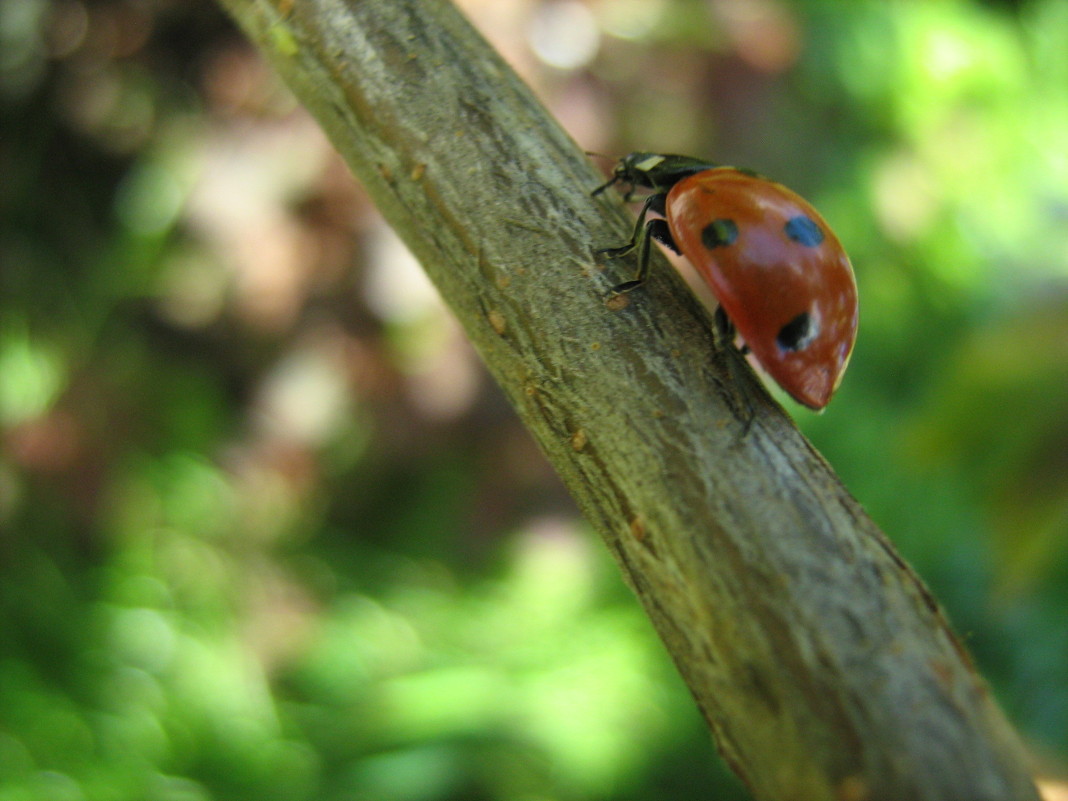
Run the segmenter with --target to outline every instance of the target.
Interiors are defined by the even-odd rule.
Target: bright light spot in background
[[[756,68],[769,73],[781,72],[793,64],[796,60],[800,50],[800,36],[797,23],[781,4],[767,0],[715,0],[713,7],[719,22],[726,32],[739,56]]]
[[[650,33],[660,20],[665,10],[665,3],[661,0],[608,0],[597,5],[597,19],[605,32],[620,39],[631,40],[641,39]]]
[[[887,234],[900,243],[911,243],[924,234],[933,222],[939,208],[936,183],[929,172],[918,158],[907,153],[899,153],[890,156],[876,168],[872,182],[873,204],[878,218]]]
[[[474,401],[481,382],[481,372],[474,354],[454,318],[448,316],[444,318],[446,336],[439,351],[434,358],[429,358],[408,371],[408,386],[412,401],[422,414],[431,419],[445,420],[457,417],[469,408]]]
[[[146,608],[115,609],[111,622],[111,644],[114,654],[125,661],[150,673],[160,673],[170,665],[177,647],[177,636],[170,621],[159,611]]]
[[[186,194],[173,172],[160,165],[147,162],[126,174],[120,186],[115,201],[117,215],[124,225],[135,233],[149,235],[164,233],[176,222],[184,204]]]
[[[174,253],[168,258],[159,278],[158,289],[159,294],[158,303],[161,314],[177,326],[194,329],[206,326],[219,317],[225,309],[228,277],[224,269],[214,262],[211,254],[195,249],[183,250],[176,247]]]
[[[27,331],[9,323],[0,328],[0,425],[13,426],[44,414],[52,405],[65,383],[64,369],[60,359],[43,347],[32,342]]]
[[[442,305],[439,295],[419,263],[400,239],[385,223],[380,221],[367,236],[368,268],[365,285],[366,300],[373,312],[381,319],[389,323],[409,324],[439,311]]]
[[[325,443],[346,419],[349,406],[348,385],[342,351],[337,339],[325,335],[298,347],[289,353],[271,370],[261,388],[258,406],[259,418],[271,433],[283,440],[296,441],[309,446],[315,446]]]
[[[1037,786],[1040,794],[1043,801],[1068,801],[1068,783],[1051,780],[1043,780],[1041,779],[1037,781]]]
[[[528,606],[524,619],[529,626],[569,617],[586,604],[592,592],[593,564],[589,540],[579,535],[573,520],[553,517],[545,517],[529,521],[528,532],[518,543],[515,578],[512,583],[516,601]]]
[[[599,34],[593,15],[585,4],[572,0],[554,0],[538,7],[531,22],[528,35],[531,48],[542,61],[551,66],[566,70],[577,69],[589,63],[598,52]]]
[[[973,54],[968,43],[955,32],[943,30],[936,30],[931,32],[928,40],[925,55],[926,72],[930,77],[943,81],[951,80],[970,67],[973,61]]]
[[[365,286],[365,297],[373,312],[387,324],[390,340],[397,352],[398,364],[406,373],[411,400],[426,416],[436,419],[447,419],[459,415],[470,406],[479,388],[481,372],[476,358],[456,320],[448,311],[418,262],[400,239],[383,221],[368,236],[368,267]]]
[[[232,304],[242,322],[260,330],[280,333],[293,324],[307,295],[317,245],[292,212],[293,205],[312,191],[329,163],[330,149],[323,133],[307,115],[296,115],[259,128],[223,127],[213,130],[186,155],[190,186],[183,217],[193,232],[226,268],[233,290]]]

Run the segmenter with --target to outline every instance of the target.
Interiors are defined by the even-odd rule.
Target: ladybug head
[[[682,179],[703,171],[715,168],[716,164],[687,156],[669,155],[644,152],[634,152],[620,159],[613,171],[611,179],[593,191],[592,195],[597,195],[616,184],[627,184],[632,192],[635,187],[651,189],[657,192],[665,192]]]

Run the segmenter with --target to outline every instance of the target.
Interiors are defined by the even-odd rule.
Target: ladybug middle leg
[[[608,259],[614,259],[638,250],[638,270],[633,279],[624,282],[613,287],[613,294],[628,292],[640,286],[645,280],[648,274],[651,241],[655,240],[666,246],[676,253],[681,253],[671,234],[667,221],[661,217],[646,221],[647,214],[651,211],[660,215],[664,214],[666,193],[656,193],[648,197],[640,210],[630,241],[621,247],[600,249],[594,252]]]
[[[676,253],[681,252],[672,238],[667,220],[658,218],[650,221],[645,225],[640,236],[638,259],[638,270],[633,279],[621,283],[613,287],[613,293],[618,294],[628,292],[640,286],[647,279],[649,267],[651,242],[655,240],[667,246]]]

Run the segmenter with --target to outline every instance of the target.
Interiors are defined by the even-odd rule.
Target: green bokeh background
[[[6,0],[0,21],[0,801],[270,799],[407,801],[747,797],[719,761],[690,699],[616,570],[406,255],[304,113],[213,4],[174,0]],[[469,0],[462,6],[587,149],[620,154],[632,149],[687,153],[754,168],[803,192],[835,227],[856,265],[862,309],[858,347],[838,397],[820,417],[785,403],[850,488],[932,586],[1048,777],[1064,775],[1068,732],[1068,2],[589,1]]]

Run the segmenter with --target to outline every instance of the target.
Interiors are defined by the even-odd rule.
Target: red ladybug
[[[624,246],[597,251],[613,258],[638,250],[639,270],[634,279],[616,287],[617,292],[629,291],[642,283],[647,274],[651,238],[687,257],[717,297],[721,309],[763,369],[798,402],[818,411],[826,406],[840,382],[855,343],[858,317],[856,284],[849,259],[833,231],[810,204],[790,189],[749,172],[683,156],[633,152],[618,162],[611,179],[593,192],[595,196],[615,184],[627,184],[626,201],[633,201],[635,188],[652,189],[640,212],[631,241]],[[664,218],[645,221],[650,210]]]

